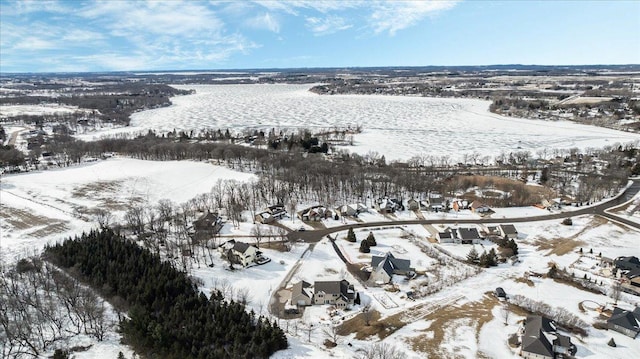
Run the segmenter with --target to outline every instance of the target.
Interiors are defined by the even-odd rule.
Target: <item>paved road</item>
[[[399,220],[375,222],[357,223],[316,230],[298,231],[294,231],[287,234],[288,238],[292,240],[301,240],[311,244],[319,241],[327,235],[338,232],[347,230],[350,228],[370,228],[402,225],[431,224],[486,224],[509,223],[516,223],[564,219],[564,218],[588,214],[594,214],[602,216],[606,218],[620,222],[631,227],[640,229],[640,224],[608,213],[607,210],[618,206],[633,198],[640,190],[640,178],[636,178],[631,185],[621,194],[616,197],[597,205],[578,209],[574,211],[550,214],[541,216],[506,218],[459,219],[429,219]]]

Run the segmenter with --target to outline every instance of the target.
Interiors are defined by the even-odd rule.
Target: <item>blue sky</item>
[[[640,64],[640,1],[515,1],[428,1],[360,1],[356,0],[336,1],[178,1],[129,1],[119,0],[97,1],[22,1],[0,0],[0,72],[74,72],[97,71],[218,69],[313,67],[463,65],[516,64]]]

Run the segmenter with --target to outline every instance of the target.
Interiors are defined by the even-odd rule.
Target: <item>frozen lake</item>
[[[389,159],[407,159],[415,155],[448,156],[457,160],[465,153],[479,152],[482,156],[494,156],[504,152],[528,150],[534,154],[540,149],[597,147],[640,140],[640,135],[562,121],[556,122],[510,118],[493,114],[488,111],[490,102],[482,100],[364,95],[317,95],[308,91],[311,85],[184,85],[176,88],[196,90],[196,94],[172,98],[173,106],[140,112],[133,115],[130,130],[156,129],[161,131],[230,128],[240,130],[246,128],[324,128],[362,125],[364,132],[355,137],[355,145],[347,149],[363,154],[373,150]]]

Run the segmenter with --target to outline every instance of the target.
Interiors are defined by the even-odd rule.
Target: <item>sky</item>
[[[120,0],[92,1],[0,0],[0,72],[67,72],[244,69],[395,66],[526,64],[553,65],[614,64],[640,64],[640,0],[580,1],[473,0],[449,1],[354,0],[214,1],[195,0],[133,1]]]

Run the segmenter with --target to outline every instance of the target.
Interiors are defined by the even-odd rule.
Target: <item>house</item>
[[[436,212],[443,211],[445,207],[444,206],[444,201],[443,197],[439,196],[435,196],[437,197],[430,197],[429,200],[429,209],[432,211]]]
[[[383,256],[372,256],[371,262],[372,272],[370,276],[369,281],[373,283],[389,283],[394,274],[403,275],[411,275],[416,271],[410,267],[410,260],[402,259],[394,257],[392,253],[389,252]]]
[[[278,204],[270,206],[269,206],[267,210],[271,215],[274,219],[278,220],[284,218],[287,214],[284,205]]]
[[[323,206],[315,206],[304,210],[299,213],[299,218],[304,221],[319,221],[325,219],[332,218],[333,214],[331,210]]]
[[[447,227],[443,232],[438,232],[436,235],[436,239],[441,243],[454,243],[457,238],[457,236],[456,231],[451,229],[452,228]]]
[[[358,203],[356,204],[346,204],[336,208],[336,212],[340,214],[342,216],[351,216],[356,217],[361,213],[367,212],[368,210],[364,204]]]
[[[291,304],[299,307],[302,306],[308,306],[312,304],[313,294],[313,290],[311,284],[305,281],[301,281],[293,285],[292,289],[291,300]]]
[[[521,340],[521,350],[520,354],[523,358],[548,359],[552,359],[562,357],[566,355],[574,355],[577,350],[576,346],[572,344],[569,337],[557,333],[557,329],[553,321],[544,317],[532,315],[527,317],[524,325],[524,329]]]
[[[498,226],[487,226],[486,228],[486,232],[485,232],[487,236],[501,236],[501,234],[500,230]]]
[[[615,259],[614,262],[615,267],[621,270],[625,270],[629,271],[634,270],[639,270],[640,268],[640,261],[637,257],[633,256],[623,256]]]
[[[255,216],[255,221],[259,223],[265,224],[269,224],[275,222],[276,218],[272,216],[272,214],[268,211],[262,211],[264,212],[257,213]]]
[[[505,225],[499,225],[498,228],[500,234],[503,238],[505,237],[509,239],[516,239],[518,235],[518,233],[514,225],[512,224],[509,224]]]
[[[214,213],[208,211],[193,222],[192,230],[193,228],[193,238],[197,240],[202,239],[206,239],[215,235],[222,229],[223,225],[223,221],[221,217]]]
[[[612,261],[615,268],[614,272],[618,278],[621,278],[624,282],[629,284],[624,286],[625,290],[633,294],[640,294],[640,290],[635,289],[640,287],[640,261],[637,257],[633,256],[627,256],[625,257],[619,257]]]
[[[556,199],[549,200],[543,199],[541,202],[541,207],[550,211],[555,210],[560,210],[562,206],[560,198],[556,198]]]
[[[635,339],[640,332],[640,308],[636,308],[632,311],[624,310],[618,307],[615,307],[611,317],[607,321],[607,328],[618,332],[628,336]]]
[[[248,267],[257,264],[263,264],[267,263],[271,260],[263,256],[262,252],[255,245],[251,245],[247,243],[230,240],[221,246],[222,250],[226,255],[228,260],[232,263],[241,265],[244,267]]]
[[[459,241],[455,241],[456,243],[467,244],[478,244],[481,238],[479,233],[477,229],[475,228],[458,228],[457,232]]]
[[[481,216],[485,216],[495,212],[490,208],[490,207],[485,204],[481,203],[480,201],[476,200],[477,201],[473,201],[469,207],[473,213],[475,213]]]
[[[421,210],[423,208],[422,203],[422,202],[417,200],[413,198],[412,197],[409,201],[408,199],[407,205],[408,209],[413,211],[417,210]]]
[[[391,198],[385,197],[380,199],[379,198],[376,202],[378,205],[379,211],[385,213],[393,213],[396,211],[405,209],[403,205],[401,200],[395,198]]]
[[[339,308],[344,308],[353,304],[356,296],[356,293],[353,285],[349,284],[349,282],[344,279],[340,281],[316,281],[314,284],[314,288],[313,303],[317,305],[320,304],[329,304],[334,305]]]

